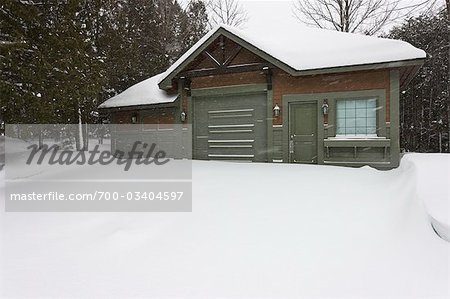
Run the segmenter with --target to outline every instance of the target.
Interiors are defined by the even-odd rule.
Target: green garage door
[[[193,98],[193,155],[195,159],[210,160],[233,160],[256,161],[267,161],[267,140],[266,93],[253,94],[221,96],[199,97]]]

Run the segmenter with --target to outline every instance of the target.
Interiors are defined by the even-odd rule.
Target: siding
[[[355,91],[382,89],[386,89],[386,122],[390,122],[390,116],[389,112],[390,102],[389,94],[390,86],[390,73],[388,69],[382,69],[378,70],[346,73],[320,75],[299,77],[294,77],[280,70],[274,71],[273,82],[273,98],[274,104],[277,103],[282,109],[282,96],[290,94],[299,94],[322,93],[332,92]],[[282,124],[282,116],[274,120],[274,125]]]

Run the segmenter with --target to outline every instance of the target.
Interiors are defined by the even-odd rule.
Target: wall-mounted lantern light
[[[323,115],[328,115],[329,109],[328,100],[326,99],[324,99],[321,109],[322,109]]]
[[[187,115],[185,111],[182,111],[180,115],[180,118],[182,122],[185,122],[187,117]]]
[[[136,113],[132,115],[131,118],[131,122],[132,124],[136,124],[137,122],[137,114]]]
[[[276,104],[273,109],[273,113],[274,117],[279,117],[281,111],[280,107]]]
[[[182,83],[183,89],[186,93],[188,97],[189,96],[191,95],[191,79],[184,77],[182,77]]]

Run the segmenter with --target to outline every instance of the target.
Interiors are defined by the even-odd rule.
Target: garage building
[[[163,129],[173,124],[192,124],[192,154],[194,159],[323,164],[354,166],[369,165],[380,168],[393,168],[398,166],[400,157],[399,136],[399,93],[416,74],[426,58],[426,53],[405,42],[400,41],[326,30],[302,28],[296,35],[274,34],[260,35],[223,25],[209,32],[166,71],[137,84],[103,103],[98,107],[109,113],[114,124],[138,124],[132,134],[143,135],[150,124],[156,129]],[[114,145],[121,140],[113,140]]]

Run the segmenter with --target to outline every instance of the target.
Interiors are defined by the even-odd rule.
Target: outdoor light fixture
[[[324,99],[323,103],[321,108],[322,108],[323,115],[327,115],[329,110],[329,107],[327,99]]]
[[[278,117],[280,115],[280,111],[281,111],[280,107],[276,104],[273,109],[273,113],[274,117]]]
[[[191,80],[189,78],[183,77],[182,76],[183,84],[183,89],[187,91],[190,91],[191,89]]]
[[[137,114],[133,114],[131,117],[131,122],[132,124],[136,124],[137,122]]]
[[[180,118],[182,122],[185,122],[187,117],[187,115],[185,111],[182,111],[180,115]]]

